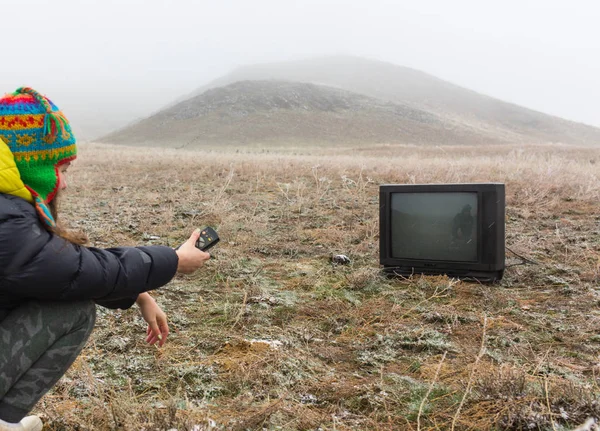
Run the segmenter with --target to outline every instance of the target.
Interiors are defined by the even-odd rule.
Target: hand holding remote
[[[203,266],[204,262],[210,258],[210,254],[200,250],[196,245],[201,233],[200,229],[196,229],[187,241],[180,246],[176,251],[179,259],[177,271],[184,274],[190,274],[194,272],[198,269]]]

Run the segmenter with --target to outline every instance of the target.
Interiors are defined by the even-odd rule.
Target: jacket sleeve
[[[25,299],[60,300],[95,300],[98,304],[111,308],[129,308],[140,293],[158,288],[169,282],[176,273],[178,258],[176,252],[169,247],[160,246],[138,247],[125,247],[102,249],[75,245],[47,231],[37,223],[33,223],[30,218],[16,218],[4,221],[0,224],[0,237],[13,239],[10,245],[12,254],[3,246],[0,255],[0,264],[4,271],[0,286],[4,294]]]

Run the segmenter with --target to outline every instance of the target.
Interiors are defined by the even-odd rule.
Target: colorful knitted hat
[[[59,109],[47,98],[31,88],[21,87],[13,93],[0,98],[0,136],[8,145],[13,155],[22,180],[34,197],[41,216],[47,211],[45,204],[51,201],[55,196],[59,186],[58,171],[58,166],[76,158],[76,141],[67,120]],[[49,221],[45,220],[48,224],[54,225],[51,215]]]

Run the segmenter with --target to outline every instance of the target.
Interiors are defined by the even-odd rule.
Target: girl
[[[147,292],[167,284],[177,272],[191,273],[200,268],[210,255],[197,249],[194,245],[199,236],[198,230],[176,251],[169,247],[157,246],[101,249],[83,246],[84,240],[57,225],[56,198],[66,187],[66,171],[76,156],[76,142],[67,119],[51,101],[31,88],[20,88],[0,99],[0,430],[42,430],[42,421],[36,416],[26,416],[38,401],[64,374],[81,351],[94,326],[96,304],[106,307],[126,309],[136,303],[148,325],[146,342],[163,346],[169,333],[166,315]]]

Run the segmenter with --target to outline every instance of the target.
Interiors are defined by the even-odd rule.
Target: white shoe
[[[18,423],[9,423],[4,421],[0,419],[0,431],[42,431],[43,425],[41,420],[38,416],[29,416],[24,418]]]
[[[23,427],[23,430],[28,431],[42,431],[43,425],[42,421],[41,420],[38,416],[33,415],[23,418],[20,423]]]

